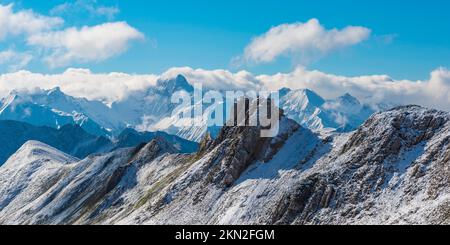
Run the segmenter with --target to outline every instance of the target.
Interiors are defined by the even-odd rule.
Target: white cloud
[[[365,40],[370,36],[371,30],[367,28],[358,26],[349,26],[340,30],[336,29],[327,30],[321,25],[317,19],[312,19],[305,23],[283,24],[272,28],[266,33],[254,39],[245,49],[243,59],[248,62],[261,63],[268,63],[273,61],[280,56],[289,56],[306,61],[339,49],[357,44]]]
[[[28,64],[33,58],[32,54],[26,53],[19,53],[11,49],[3,51],[0,51],[0,65],[6,65],[9,71],[16,71],[23,68],[28,65]]]
[[[85,12],[92,16],[102,16],[108,19],[113,19],[120,11],[119,7],[113,6],[106,6],[98,5],[96,0],[77,0],[73,2],[68,2],[58,5],[49,11],[53,15],[58,15],[77,14]]]
[[[34,34],[28,38],[28,44],[30,45],[44,48],[48,54],[44,59],[50,67],[63,67],[73,63],[98,62],[121,54],[127,50],[130,42],[139,39],[143,39],[144,35],[134,28],[129,25],[125,22],[114,22],[112,23],[106,23],[90,27],[86,26],[80,29],[76,28],[70,28],[60,31],[47,32]]]
[[[364,102],[373,103],[384,103],[415,104],[450,111],[450,71],[444,68],[440,68],[431,72],[430,79],[422,81],[400,80],[395,80],[385,75],[378,75],[354,77],[339,76],[318,71],[313,71],[300,67],[289,73],[282,73],[271,75],[254,75],[245,71],[234,73],[224,70],[208,70],[185,68],[173,68],[160,75],[154,74],[145,74],[141,75],[120,73],[93,73],[89,70],[79,69],[68,69],[64,73],[51,75],[22,71],[0,75],[0,95],[4,96],[14,89],[26,89],[36,87],[48,89],[58,86],[65,92],[74,96],[102,100],[108,103],[122,99],[137,91],[142,91],[156,84],[156,80],[172,78],[179,74],[185,75],[191,83],[196,82],[202,82],[205,88],[227,89],[253,89],[257,88],[275,90],[285,87],[293,89],[307,88],[313,90],[328,99],[337,97],[349,92]]]
[[[5,5],[0,5],[0,41],[11,35],[14,36],[25,34],[29,35],[30,34],[51,30],[62,25],[64,22],[61,18],[44,16],[36,13],[31,10],[23,10],[16,12],[13,11],[13,4]]]
[[[23,68],[34,58],[41,59],[51,67],[62,67],[77,63],[99,62],[121,54],[127,50],[131,41],[144,38],[143,34],[125,22],[109,22],[93,26],[85,26],[80,28],[70,27],[63,29],[64,20],[58,17],[51,17],[38,14],[30,10],[24,10],[14,11],[13,4],[5,5],[0,4],[0,41],[13,37],[14,42],[25,40],[27,51],[23,52],[16,52],[13,54],[11,50],[3,51],[2,56],[2,64],[9,64],[9,70],[15,70]],[[79,1],[72,4],[63,4],[56,8],[63,12],[64,9],[76,12],[79,8],[85,8],[91,13],[108,17],[112,17],[119,12],[119,8],[104,6],[96,6],[96,1]]]

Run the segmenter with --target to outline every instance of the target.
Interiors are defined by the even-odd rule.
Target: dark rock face
[[[267,148],[267,144],[269,143],[269,139],[260,137],[260,131],[255,127],[238,127],[232,128],[228,127],[223,129],[218,139],[226,139],[218,146],[220,150],[216,153],[225,152],[225,155],[215,157],[220,157],[220,169],[214,178],[214,182],[226,186],[231,186],[234,182],[247,167],[255,160],[259,159],[263,153]]]
[[[211,158],[215,160],[210,165],[216,164],[212,173],[209,173],[209,179],[220,186],[226,187],[230,187],[251,164],[257,161],[267,162],[271,157],[277,153],[291,135],[301,128],[297,123],[285,117],[282,110],[280,110],[278,124],[283,123],[287,129],[280,132],[278,136],[274,138],[267,138],[261,137],[261,130],[264,128],[260,126],[224,126],[214,142],[209,135],[206,135],[201,145],[200,153],[210,152],[214,150],[215,155]],[[245,124],[248,124],[251,113],[249,109],[250,100],[245,100]],[[234,125],[239,125],[238,120],[237,122],[239,110],[235,104]],[[271,100],[261,100],[257,99],[257,103],[268,103],[268,111],[271,111]],[[257,114],[260,112],[252,112]],[[269,112],[269,118],[271,117]]]
[[[294,224],[303,224],[307,221],[311,221],[314,217],[314,214],[319,210],[323,208],[328,208],[332,199],[334,197],[335,191],[333,187],[326,182],[326,180],[317,175],[313,175],[308,178],[297,185],[293,191],[286,196],[276,207],[274,211],[271,223],[279,225]]]

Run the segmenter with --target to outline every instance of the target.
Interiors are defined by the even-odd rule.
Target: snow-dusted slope
[[[64,178],[70,169],[71,164],[78,160],[42,143],[34,141],[29,141],[20,148],[9,160],[6,164],[1,167],[0,174],[0,213],[1,219],[5,220],[14,219],[15,212],[18,212],[27,205],[35,209],[39,209],[39,206],[32,207],[31,204],[40,198],[51,188],[53,184]]]
[[[167,157],[167,153],[175,153],[174,149],[163,140],[155,139],[144,147],[123,149],[101,156],[93,156],[78,162],[74,159],[57,152],[52,148],[39,143],[31,142],[26,144],[0,168],[0,179],[2,183],[0,187],[0,223],[9,224],[55,224],[74,223],[84,214],[90,214],[98,203],[104,201],[104,205],[119,204],[108,202],[108,195],[114,189],[120,193],[127,192],[128,188],[133,188],[138,180],[136,174],[136,170],[142,164],[152,160]],[[161,161],[161,166],[154,166],[160,168],[165,163]],[[109,197],[117,202],[114,196]]]
[[[120,150],[104,155],[92,156],[77,163],[60,153],[38,153],[50,151],[40,145],[23,148],[0,169],[0,176],[5,183],[0,186],[0,193],[10,193],[7,201],[2,201],[0,208],[0,223],[7,224],[35,223],[42,224],[277,224],[450,224],[449,208],[450,198],[449,170],[450,162],[450,117],[448,113],[411,106],[395,109],[374,115],[355,132],[322,138],[284,117],[280,121],[281,131],[277,137],[270,139],[260,138],[258,127],[224,127],[215,140],[205,136],[198,153],[189,155],[183,154],[174,154],[175,149],[163,139],[157,139],[144,146]],[[17,171],[23,171],[27,177],[26,182],[34,185],[19,186],[7,183]],[[33,193],[32,198],[26,198],[22,193]],[[49,165],[41,163],[48,162],[49,155],[58,157],[51,157]],[[31,161],[28,152],[34,152]],[[48,169],[56,173],[48,175]]]

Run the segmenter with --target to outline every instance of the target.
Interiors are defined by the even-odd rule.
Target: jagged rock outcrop
[[[450,114],[413,105],[375,114],[355,132],[322,138],[283,116],[280,120],[280,132],[276,138],[260,138],[260,127],[224,127],[216,139],[206,136],[201,143],[199,152],[194,154],[177,154],[175,149],[163,139],[156,139],[148,144],[90,157],[80,161],[41,145],[29,144],[24,146],[0,170],[0,194],[0,223],[9,224],[291,224],[450,224]],[[26,176],[28,184],[17,186],[22,180],[20,176]]]
[[[450,162],[444,157],[449,145],[450,118],[448,113],[425,109],[415,106],[407,106],[374,115],[358,130],[351,135],[345,143],[317,162],[315,166],[318,170],[307,174],[296,186],[293,192],[285,197],[291,201],[280,205],[280,210],[287,210],[282,215],[278,215],[276,222],[281,223],[312,224],[330,224],[405,223],[409,224],[436,223],[447,223],[448,219],[439,218],[448,203],[450,168]]]

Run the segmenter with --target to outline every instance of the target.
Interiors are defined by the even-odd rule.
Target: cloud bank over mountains
[[[104,101],[106,103],[111,103],[125,98],[134,92],[141,91],[156,85],[158,79],[174,78],[178,74],[184,75],[190,83],[202,83],[205,89],[234,90],[262,89],[277,90],[285,87],[293,89],[307,88],[315,91],[327,99],[335,98],[349,92],[362,101],[369,103],[383,103],[416,104],[450,111],[450,71],[444,68],[439,68],[431,72],[429,79],[423,81],[395,80],[386,75],[377,75],[353,77],[340,76],[315,70],[309,70],[304,67],[299,67],[288,73],[281,73],[270,75],[256,75],[246,71],[241,71],[234,73],[227,70],[213,70],[195,69],[188,67],[171,68],[162,74],[95,73],[87,69],[67,69],[64,73],[50,75],[25,71],[14,72],[0,75],[0,95],[4,96],[12,90],[29,90],[35,88],[50,89],[58,86],[66,93],[73,96]]]

